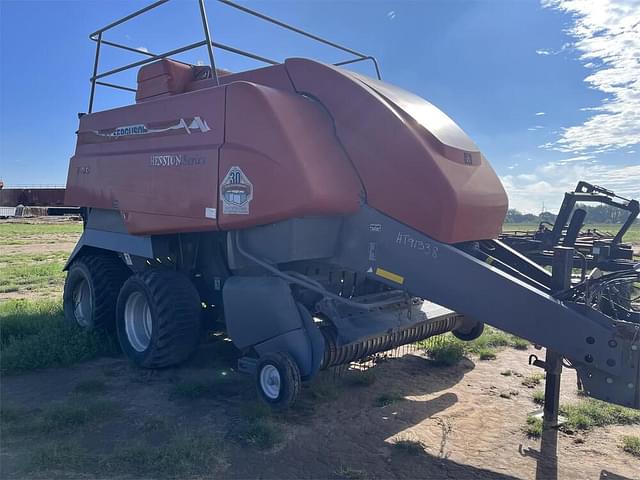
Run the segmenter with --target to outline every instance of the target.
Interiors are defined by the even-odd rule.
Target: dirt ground
[[[53,402],[63,401],[74,395],[74,387],[80,382],[92,379],[103,379],[109,387],[104,396],[122,406],[119,414],[91,429],[73,433],[75,438],[95,451],[107,453],[118,445],[135,442],[144,435],[142,426],[146,419],[161,418],[169,429],[197,430],[224,440],[224,466],[214,475],[220,478],[361,478],[552,479],[640,479],[640,461],[619,449],[620,438],[626,434],[639,434],[638,427],[605,427],[582,434],[557,434],[557,476],[553,468],[553,456],[540,458],[541,441],[527,438],[522,429],[527,414],[536,409],[531,399],[533,390],[522,385],[522,377],[538,370],[526,364],[530,351],[503,350],[494,361],[465,360],[456,367],[436,367],[415,352],[374,366],[375,380],[371,385],[357,385],[348,378],[359,373],[347,373],[334,380],[328,372],[323,382],[335,382],[336,398],[327,400],[314,397],[311,389],[306,387],[299,407],[289,414],[274,418],[284,433],[283,441],[268,450],[259,450],[234,443],[232,432],[242,421],[242,408],[256,400],[249,378],[223,385],[202,399],[171,399],[171,387],[181,380],[198,378],[205,380],[222,364],[212,356],[217,350],[216,344],[203,346],[194,360],[187,366],[155,372],[136,370],[121,358],[108,358],[65,369],[58,369],[2,378],[1,401],[6,405],[16,405],[36,411]],[[38,438],[4,435],[1,461],[3,478],[20,478],[28,455],[42,440]],[[563,377],[563,402],[576,401],[575,376],[569,371]],[[405,439],[423,442],[424,451],[411,454],[392,447],[392,442]],[[376,399],[385,392],[395,392],[405,398],[387,406],[376,406]],[[59,472],[47,472],[47,476],[65,478],[78,475],[89,478],[105,476],[64,470]],[[509,376],[500,375],[507,370],[515,372]],[[232,368],[233,362],[226,359],[227,367]]]
[[[226,342],[214,337],[200,347],[197,355],[185,366],[157,371],[134,369],[123,357],[105,358],[66,368],[59,368],[0,378],[0,401],[3,407],[20,408],[28,418],[54,405],[86,398],[77,396],[77,385],[99,379],[107,388],[96,396],[117,406],[114,412],[89,426],[56,432],[16,434],[5,424],[0,425],[0,478],[133,478],[131,474],[79,463],[55,470],[35,471],[29,469],[34,451],[54,445],[79,444],[98,457],[107,457],[121,446],[162,444],[174,432],[197,432],[215,439],[220,447],[209,454],[218,458],[210,477],[237,479],[251,478],[406,479],[640,479],[640,460],[620,449],[622,435],[640,435],[640,427],[612,426],[574,434],[558,433],[555,447],[553,438],[529,439],[522,430],[528,413],[539,408],[532,402],[533,389],[522,385],[523,378],[541,371],[527,364],[528,356],[537,351],[502,350],[495,360],[466,359],[456,367],[438,367],[416,352],[382,362],[369,370],[375,382],[358,381],[360,372],[325,372],[319,381],[322,391],[305,385],[298,406],[291,412],[269,418],[282,434],[276,444],[263,450],[237,441],[237,432],[247,424],[247,411],[255,407],[256,396],[252,380],[234,372],[235,359]],[[0,245],[2,254],[30,254],[72,250],[77,234],[60,234],[52,238],[35,238],[28,244]],[[186,382],[210,383],[212,390],[192,398],[174,396],[175,387]],[[564,370],[561,403],[578,402],[574,372]],[[392,445],[399,440],[419,441],[424,447],[418,451],[404,451]],[[378,406],[381,395],[390,394],[403,398],[385,406]],[[221,372],[230,375],[232,382],[218,382]],[[3,299],[31,296],[14,292]],[[150,432],[148,425],[159,425]]]

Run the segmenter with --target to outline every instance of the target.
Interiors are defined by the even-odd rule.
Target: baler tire
[[[477,322],[470,331],[467,332],[460,330],[453,329],[451,332],[454,336],[460,340],[465,341],[472,341],[480,337],[484,330],[484,322]]]
[[[189,358],[195,351],[201,339],[202,328],[201,323],[201,305],[198,291],[189,278],[182,274],[171,270],[155,269],[133,275],[123,285],[117,300],[116,319],[118,339],[123,351],[135,365],[145,368],[163,368],[181,363]],[[130,323],[128,329],[126,314],[132,322],[136,322],[136,309],[142,316],[143,335],[148,335],[146,346],[133,330],[135,326]]]
[[[103,254],[91,254],[82,256],[73,261],[68,270],[64,285],[63,304],[65,323],[71,326],[80,327],[87,330],[102,329],[112,332],[115,328],[115,305],[121,287],[130,274],[129,270],[119,258]],[[84,307],[77,305],[75,295],[89,294]],[[77,308],[81,308],[80,313],[87,318],[79,319]],[[82,308],[87,310],[82,314]],[[78,287],[83,290],[77,292]]]
[[[299,369],[296,363],[288,353],[277,352],[279,353],[270,353],[260,358],[258,364],[256,372],[256,386],[259,397],[274,410],[281,411],[286,410],[294,404],[298,396],[301,385],[301,378]],[[264,382],[262,377],[265,371],[269,367],[277,369],[279,384],[279,390],[276,396],[265,391]]]

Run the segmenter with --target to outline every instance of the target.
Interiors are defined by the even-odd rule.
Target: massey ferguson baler
[[[85,230],[69,260],[64,299],[66,319],[83,327],[116,328],[123,351],[140,367],[158,368],[181,363],[195,350],[203,329],[203,311],[222,311],[227,333],[242,353],[240,368],[255,375],[259,396],[277,408],[293,403],[302,380],[311,380],[321,370],[449,331],[468,341],[479,336],[485,322],[548,348],[547,361],[535,360],[556,381],[563,364],[575,368],[587,395],[628,406],[640,408],[640,317],[628,295],[639,274],[638,268],[570,283],[572,248],[557,247],[551,274],[497,240],[507,209],[507,196],[495,172],[471,139],[445,114],[425,100],[400,88],[339,67],[297,57],[280,63],[211,41],[203,1],[199,1],[206,40],[162,54],[138,52],[147,59],[99,74],[97,53],[106,46],[133,50],[103,38],[106,31],[164,2],[158,2],[92,34],[97,46],[89,113],[81,115],[76,150],[69,167],[66,202],[83,206]],[[268,62],[270,66],[236,74],[215,69],[213,46]],[[93,113],[96,85],[114,86],[135,92],[135,104]],[[342,63],[374,59],[225,0],[224,3],[337,48],[356,57]],[[208,47],[210,66],[192,66],[167,57],[201,45]],[[105,83],[103,77],[139,66],[136,89]]]

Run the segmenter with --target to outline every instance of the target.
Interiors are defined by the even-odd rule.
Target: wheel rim
[[[91,295],[89,285],[86,279],[80,279],[74,288],[72,294],[74,317],[79,326],[84,327],[90,326],[91,320]]]
[[[261,389],[268,398],[272,400],[277,399],[280,393],[281,383],[280,374],[277,368],[273,365],[267,364],[262,369],[260,373],[260,385]]]
[[[152,318],[149,305],[145,295],[140,292],[134,292],[128,298],[125,305],[124,317],[125,325],[125,329],[129,343],[136,351],[141,352],[147,349],[151,341],[152,329]]]

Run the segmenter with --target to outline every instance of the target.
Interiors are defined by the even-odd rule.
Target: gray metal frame
[[[276,65],[280,62],[243,50],[224,44],[213,41],[205,8],[205,0],[197,0],[199,7],[203,30],[204,39],[163,53],[157,54],[107,40],[103,38],[105,32],[164,4],[170,0],[159,0],[101,28],[92,33],[89,38],[96,43],[96,48],[94,60],[93,73],[90,79],[91,85],[88,113],[92,113],[96,89],[98,85],[136,93],[136,89],[99,80],[106,77],[162,59],[171,57],[203,46],[207,47],[212,78],[218,86],[219,80],[215,66],[214,47],[271,65]],[[236,3],[229,0],[217,0],[221,3],[278,26],[349,54],[356,57],[332,64],[336,66],[341,66],[363,61],[372,61],[377,78],[381,79],[379,66],[375,57],[359,52],[293,26]],[[103,72],[98,72],[99,67],[100,51],[103,45],[112,47],[147,56],[148,58]]]
[[[346,219],[342,233],[341,251],[331,262],[356,271],[368,272],[370,277],[395,288],[401,288],[414,296],[427,299],[475,320],[486,323],[544,346],[568,359],[577,371],[589,396],[640,409],[640,324],[614,319],[582,303],[558,300],[553,294],[535,286],[495,266],[474,243],[463,245],[450,245],[439,242],[365,205],[360,212]]]

